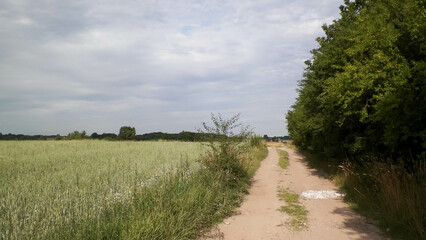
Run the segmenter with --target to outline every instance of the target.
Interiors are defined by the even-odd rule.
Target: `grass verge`
[[[347,193],[345,200],[357,211],[377,221],[382,229],[394,238],[410,240],[417,239],[426,239],[426,234],[425,230],[426,224],[426,167],[424,159],[415,173],[410,172],[401,165],[397,165],[381,162],[372,162],[364,164],[360,166],[353,166],[349,164],[343,164],[344,171],[344,175],[339,175],[338,179],[342,187],[346,189]]]
[[[402,164],[394,164],[378,159],[364,159],[356,161],[345,162],[341,165],[337,159],[326,159],[309,153],[305,153],[308,161],[312,167],[325,171],[338,186],[344,188],[347,193],[344,200],[357,212],[373,220],[388,235],[393,238],[409,240],[416,239],[426,239],[426,234],[425,230],[426,222],[426,182],[426,162],[425,158],[421,158],[414,160],[417,164],[414,171],[407,170]]]
[[[290,216],[290,220],[285,223],[290,227],[295,230],[303,230],[307,228],[308,222],[307,215],[308,211],[304,208],[304,206],[300,204],[299,199],[299,195],[297,194],[292,193],[282,188],[280,189],[279,190],[278,195],[279,199],[285,201],[287,205],[286,206],[282,206],[280,210],[286,213]]]
[[[289,159],[288,152],[287,152],[283,150],[278,150],[279,156],[279,166],[283,169],[287,169],[287,168],[289,165]]]
[[[230,213],[239,203],[242,197],[241,192],[245,184],[240,184],[240,189],[233,188],[221,181],[217,181],[218,177],[214,172],[204,169],[200,169],[192,173],[185,168],[179,168],[178,172],[171,172],[164,175],[151,185],[137,187],[134,191],[133,200],[129,203],[118,204],[104,212],[98,219],[83,221],[77,229],[79,231],[70,231],[64,229],[51,235],[49,239],[159,239],[196,239],[201,229],[208,228],[211,224],[219,221]]]
[[[251,148],[251,150],[247,152],[243,158],[246,161],[242,164],[244,164],[249,178],[253,177],[253,176],[257,170],[260,166],[262,160],[266,158],[268,154],[268,150],[266,146],[267,145],[261,144],[261,145]]]

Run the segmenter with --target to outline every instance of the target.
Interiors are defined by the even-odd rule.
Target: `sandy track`
[[[225,220],[214,230],[202,239],[248,240],[298,239],[304,240],[311,239],[384,239],[377,228],[367,223],[365,219],[352,211],[341,199],[312,199],[300,198],[302,204],[308,211],[308,229],[301,231],[291,231],[285,224],[289,217],[277,209],[286,204],[278,199],[277,192],[279,187],[287,188],[292,192],[299,194],[307,190],[337,190],[335,186],[322,174],[315,170],[309,168],[303,158],[295,150],[287,148],[281,148],[289,153],[290,165],[286,171],[278,167],[278,154],[274,148],[269,148],[269,153],[267,157],[261,164],[253,179],[253,184],[244,202],[238,210],[239,214]]]

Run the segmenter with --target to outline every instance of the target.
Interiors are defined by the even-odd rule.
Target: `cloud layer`
[[[0,133],[47,134],[64,134],[76,130],[85,130],[89,132],[118,132],[120,127],[126,125],[135,126],[138,133],[157,131],[178,132],[185,130],[194,131],[204,121],[208,121],[211,112],[231,116],[241,112],[243,124],[251,125],[258,134],[287,135],[284,116],[296,97],[297,80],[302,77],[305,60],[310,57],[309,51],[316,46],[315,38],[322,35],[321,25],[337,18],[341,0],[328,0],[198,1],[182,0],[178,1],[128,0],[124,1],[102,0],[61,1],[47,0],[26,1],[22,0],[8,0],[0,2]]]

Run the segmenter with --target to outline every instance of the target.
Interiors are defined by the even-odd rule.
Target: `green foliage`
[[[59,136],[57,135],[33,135],[15,134],[10,134],[12,133],[4,134],[0,133],[0,140],[6,140],[10,141],[21,140],[50,140],[55,139]]]
[[[181,141],[194,141],[198,140],[198,136],[197,133],[190,132],[186,131],[183,131],[178,134],[178,140]]]
[[[245,169],[246,169],[248,177],[250,178],[254,175],[256,171],[260,166],[262,160],[266,158],[268,154],[268,150],[266,145],[262,143],[260,146],[250,148],[248,151],[246,151],[243,157],[243,164]]]
[[[367,1],[363,0],[347,1],[341,8],[341,18],[334,21],[331,25],[323,27],[326,37],[318,38],[319,48],[312,50],[313,59],[307,62],[304,78],[299,84],[299,97],[287,115],[288,129],[291,137],[297,146],[332,156],[342,157],[348,155],[382,154],[386,156],[401,157],[420,154],[426,150],[426,91],[425,72],[426,46],[425,42],[426,20],[424,0],[389,0]]]
[[[326,37],[318,38],[319,48],[312,50],[312,60],[306,62],[304,77],[299,83],[299,97],[287,115],[288,129],[294,144],[300,148],[320,155],[319,159],[329,165],[331,158],[340,163],[347,162],[340,166],[346,168],[345,175],[337,177],[338,182],[342,182],[348,192],[348,198],[369,215],[379,220],[383,227],[393,233],[405,235],[407,239],[425,239],[424,224],[424,164],[421,160],[426,154],[426,46],[425,42],[426,26],[425,4],[423,0],[379,0],[375,1],[359,0],[351,1],[345,0],[345,5],[340,7],[342,17],[331,24],[323,27]],[[385,168],[381,159],[390,159]]]
[[[86,131],[82,131],[81,134],[79,131],[75,131],[73,132],[68,134],[66,138],[68,140],[81,140],[86,139],[89,137],[86,135]]]
[[[119,140],[135,140],[136,138],[136,131],[134,127],[126,126],[122,126],[120,129],[119,134],[117,138]]]

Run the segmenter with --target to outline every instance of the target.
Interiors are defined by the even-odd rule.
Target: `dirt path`
[[[366,222],[364,218],[356,214],[340,199],[311,199],[300,197],[300,202],[308,211],[308,230],[293,231],[284,224],[290,217],[279,211],[280,207],[285,205],[285,202],[278,200],[277,191],[281,187],[299,195],[306,190],[337,190],[333,184],[321,174],[315,170],[309,168],[301,156],[291,148],[281,148],[289,153],[290,165],[286,171],[278,167],[278,154],[274,148],[269,148],[269,153],[254,176],[253,184],[244,202],[238,210],[239,214],[225,220],[204,239],[246,240],[300,239],[377,239],[384,239],[377,228]]]

